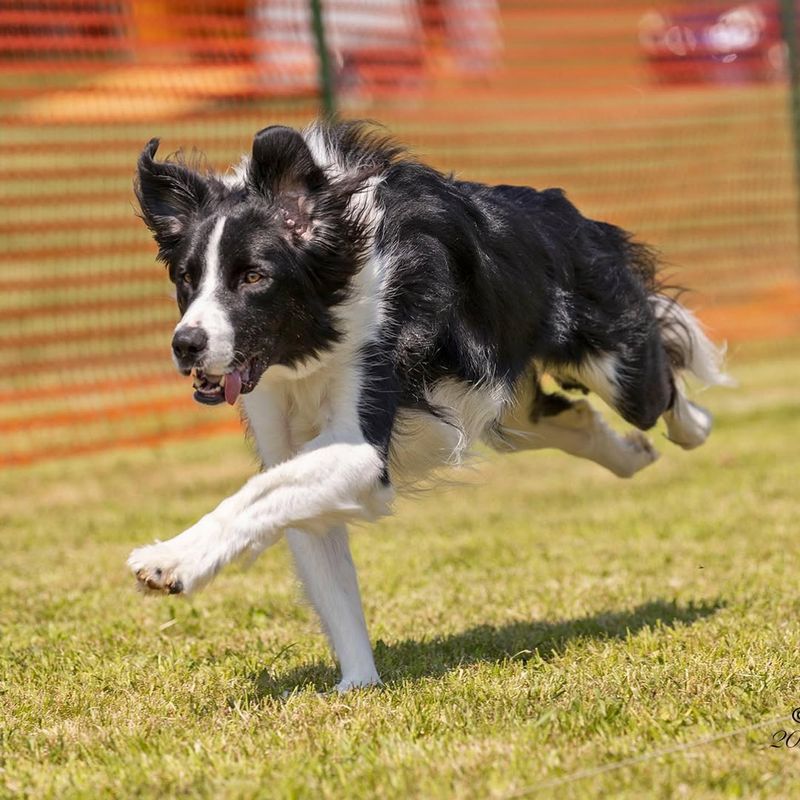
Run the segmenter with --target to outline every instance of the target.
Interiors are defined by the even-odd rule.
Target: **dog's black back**
[[[390,348],[403,383],[405,402],[424,405],[426,387],[447,376],[473,384],[500,381],[512,385],[536,360],[544,369],[583,364],[588,358],[611,352],[626,361],[625,388],[619,410],[633,423],[648,429],[668,405],[672,385],[656,319],[647,298],[655,289],[656,264],[651,252],[617,227],[583,217],[559,189],[538,190],[504,185],[494,187],[456,180],[417,163],[403,161],[390,167],[377,193],[385,212],[378,233],[378,246],[393,263],[389,287],[391,328],[384,346]]]

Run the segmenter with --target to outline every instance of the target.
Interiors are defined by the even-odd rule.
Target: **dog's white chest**
[[[331,387],[327,381],[318,379],[316,374],[303,380],[287,384],[285,388],[285,411],[292,450],[297,451],[328,427],[332,419]]]

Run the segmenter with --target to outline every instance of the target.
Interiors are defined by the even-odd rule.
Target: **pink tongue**
[[[228,404],[234,405],[241,391],[242,383],[241,373],[237,370],[235,370],[227,375],[225,379],[225,387],[224,385],[225,398]]]

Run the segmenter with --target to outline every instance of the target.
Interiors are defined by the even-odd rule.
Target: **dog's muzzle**
[[[252,391],[263,373],[266,366],[260,360],[253,358],[243,365],[232,368],[229,372],[219,375],[209,374],[198,368],[191,369],[191,373],[193,377],[194,397],[196,401],[206,405],[216,405],[224,401],[233,405],[241,394],[245,394]]]

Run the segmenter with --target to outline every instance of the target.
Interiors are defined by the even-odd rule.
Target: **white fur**
[[[677,324],[667,325],[662,329],[662,337],[666,345],[677,346],[685,354],[687,362],[686,369],[705,385],[733,386],[736,382],[722,370],[726,348],[717,346],[711,342],[705,334],[700,323],[691,311],[670,298],[656,294],[650,296],[650,303],[656,318],[663,321],[671,321]]]
[[[441,412],[441,416],[434,416],[426,412],[402,409],[396,421],[391,450],[391,476],[393,484],[404,489],[412,487],[425,478],[433,471],[443,467],[459,466],[465,462],[476,443],[489,437],[509,400],[501,386],[488,383],[481,387],[470,387],[461,381],[446,379],[438,382],[427,391],[427,401]]]
[[[343,173],[341,167],[337,164],[328,142],[326,139],[324,130],[319,125],[311,124],[302,133],[303,138],[310,151],[315,163],[325,171],[329,179],[335,179],[341,177]]]
[[[366,232],[368,258],[354,278],[353,288],[347,302],[334,310],[338,320],[340,329],[345,331],[348,337],[354,337],[357,341],[349,343],[350,349],[373,338],[384,317],[386,266],[373,247],[373,237],[383,215],[382,208],[374,200],[376,188],[382,179],[374,177],[365,181],[362,188],[351,197],[348,206],[348,214],[361,220]],[[302,134],[315,162],[325,173],[328,180],[335,181],[346,177],[346,172],[336,160],[326,139],[323,129],[316,125],[310,125]]]
[[[615,355],[605,353],[586,358],[581,365],[569,367],[559,367],[555,374],[562,379],[580,384],[594,392],[610,405],[614,405],[617,398],[619,365]],[[552,370],[545,370],[540,367],[540,374],[546,371],[554,372]]]
[[[325,535],[318,535],[299,530],[288,530],[287,539],[294,558],[298,574],[305,586],[308,597],[320,616],[323,627],[340,664],[342,677],[336,688],[340,691],[380,683],[362,609],[356,572],[350,552],[346,527],[341,525],[331,528]]]
[[[241,189],[246,185],[247,177],[249,170],[251,158],[246,155],[241,158],[239,163],[231,167],[231,171],[227,174],[220,176],[223,183],[228,189]]]
[[[672,442],[687,450],[696,448],[705,442],[712,428],[713,419],[709,411],[688,400],[681,391],[676,390],[675,399],[672,407],[663,416],[667,427],[668,437]]]
[[[529,419],[533,393],[526,387],[533,387],[533,381],[525,379],[513,405],[501,421],[496,448],[500,450],[512,450],[559,449],[571,455],[590,460],[608,469],[617,476],[627,478],[657,460],[658,454],[646,436],[641,431],[631,431],[623,436],[611,429],[597,410],[584,399],[573,401],[571,407],[556,415],[539,418],[535,423]]]
[[[348,206],[349,213],[360,216],[364,222],[367,233],[368,255],[363,265],[354,277],[352,289],[348,301],[334,310],[342,330],[346,331],[346,337],[351,341],[345,346],[350,348],[359,347],[375,337],[385,316],[384,311],[385,288],[387,268],[385,263],[373,246],[374,235],[382,217],[382,209],[373,201],[378,179],[367,180],[363,189],[352,197]]]
[[[725,348],[714,345],[705,334],[700,323],[688,309],[667,297],[652,294],[650,301],[656,318],[666,323],[662,329],[662,337],[666,345],[681,350],[685,361],[685,371],[692,375],[705,385],[735,386],[735,381],[723,371]],[[673,406],[663,416],[670,440],[685,449],[693,449],[704,443],[710,434],[713,420],[710,412],[685,398],[683,381],[677,381]]]
[[[328,417],[330,425],[301,449],[299,453],[255,476],[196,525],[172,540],[138,549],[131,554],[128,563],[144,586],[168,591],[177,585],[186,594],[205,585],[221,568],[242,555],[256,555],[279,539],[283,532],[290,532],[288,539],[308,594],[320,616],[342,668],[341,689],[379,682],[358,595],[357,582],[347,546],[346,522],[356,519],[373,519],[388,512],[393,490],[381,484],[382,459],[372,446],[364,442],[352,413],[349,380],[345,379],[342,393],[333,385],[311,418],[290,419],[280,409],[281,404],[261,406],[266,397],[249,400],[251,421],[261,428],[254,433],[265,461],[277,461],[296,441]],[[276,443],[269,433],[278,433],[277,448]],[[287,393],[294,394],[298,380]],[[318,379],[317,373],[306,380]]]
[[[172,586],[188,593],[205,585],[221,568],[240,556],[257,554],[289,531],[289,542],[309,596],[320,615],[342,669],[341,689],[378,682],[359,597],[356,578],[347,546],[345,523],[355,519],[373,519],[388,512],[393,491],[380,482],[384,462],[374,448],[363,440],[352,412],[350,380],[345,379],[343,387],[331,386],[313,419],[305,419],[300,427],[284,417],[284,444],[293,445],[292,433],[313,429],[326,416],[331,422],[324,431],[301,448],[299,453],[253,477],[237,492],[190,529],[171,540],[135,550],[127,562],[142,583],[152,589],[169,591]],[[251,417],[275,430],[281,428],[281,414],[260,408]],[[268,438],[257,431],[256,438],[261,445]],[[306,380],[318,379],[317,373]]]
[[[216,222],[210,236],[205,256],[204,268],[197,294],[181,320],[175,328],[175,332],[186,327],[201,327],[207,335],[208,342],[204,363],[204,370],[210,374],[223,374],[228,371],[234,358],[234,331],[227,314],[221,304],[217,295],[220,282],[220,242],[227,217],[221,216]]]

